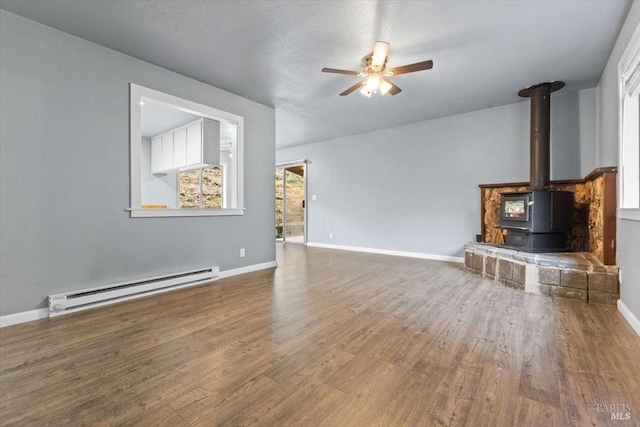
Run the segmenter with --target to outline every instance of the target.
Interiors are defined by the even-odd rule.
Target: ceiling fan
[[[399,67],[386,69],[390,44],[386,42],[376,41],[373,52],[362,58],[362,71],[355,71],[327,68],[323,68],[321,72],[352,75],[365,78],[338,95],[345,96],[355,91],[356,89],[361,88],[360,92],[364,95],[370,97],[374,93],[379,90],[382,95],[389,93],[395,96],[403,90],[386,78],[396,75],[409,73],[431,69],[433,66],[433,61],[429,60]]]

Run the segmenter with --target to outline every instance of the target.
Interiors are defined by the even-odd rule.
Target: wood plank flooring
[[[225,279],[209,284],[59,317],[0,329],[0,425],[127,425],[392,426],[554,426],[637,425],[640,419],[640,339],[614,308],[550,299],[512,290],[463,271],[459,264],[278,244],[278,268]],[[631,420],[612,420],[607,404],[629,405]]]

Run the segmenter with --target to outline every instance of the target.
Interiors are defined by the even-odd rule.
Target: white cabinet
[[[161,164],[162,166],[162,170],[169,170],[173,168],[173,135],[172,133],[166,134],[162,136],[162,160]]]
[[[156,137],[151,139],[151,173],[158,173],[162,171],[162,137]]]
[[[186,129],[187,138],[186,149],[186,169],[192,169],[204,167],[211,165],[220,165],[220,122],[204,118],[190,125]]]
[[[220,165],[220,122],[208,119],[203,119],[202,146],[202,158],[201,163],[205,165]]]
[[[203,118],[196,121],[172,130],[151,139],[151,173],[166,173],[166,172],[201,168],[213,165],[220,165],[220,125],[218,121]]]
[[[173,137],[173,168],[184,168],[187,164],[187,130],[185,127],[174,132]]]
[[[186,158],[186,164],[191,165],[201,163],[202,159],[202,122],[198,122],[187,127],[187,135]]]

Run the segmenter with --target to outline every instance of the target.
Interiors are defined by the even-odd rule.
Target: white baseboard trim
[[[0,316],[0,328],[42,319],[50,317],[48,308],[42,308],[33,310]],[[218,280],[219,279],[257,271],[265,269],[277,267],[277,261],[273,261],[219,272]],[[174,287],[152,292],[140,296],[147,296],[168,291],[172,291],[181,288],[179,287]],[[126,298],[116,302],[124,301],[131,298]],[[98,307],[98,305],[91,307],[92,308]]]
[[[270,261],[272,262],[267,262],[229,270],[221,271],[219,274],[219,279],[221,279],[238,275],[257,271],[277,267],[277,261]]]
[[[42,308],[33,310],[0,316],[0,328],[41,319],[48,317],[49,312],[48,308]]]
[[[463,263],[465,259],[462,257],[457,257],[440,255],[419,253],[413,252],[368,248],[318,243],[308,242],[307,246],[313,247],[361,252],[397,256],[433,260],[450,262]]]
[[[626,305],[620,298],[617,302],[617,306],[619,311],[639,336],[640,336],[640,320],[634,314]]]

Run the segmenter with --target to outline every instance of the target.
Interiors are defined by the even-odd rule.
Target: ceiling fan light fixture
[[[373,92],[377,90],[380,86],[381,82],[381,76],[378,74],[373,74],[368,77],[366,82],[366,86],[369,91]]]
[[[360,91],[360,93],[370,98],[372,94],[372,91],[368,89],[369,88],[365,85]]]
[[[403,90],[386,78],[393,76],[427,70],[433,68],[433,61],[429,60],[415,63],[393,68],[387,69],[388,54],[390,45],[386,42],[377,41],[374,46],[373,52],[366,55],[361,59],[361,71],[354,71],[330,68],[322,68],[322,72],[355,76],[361,77],[360,81],[340,93],[339,96],[346,96],[359,89],[362,94],[369,97],[379,91],[383,95],[387,93],[393,96],[397,95]]]
[[[388,82],[383,80],[380,84],[379,88],[380,90],[381,95],[385,95],[392,87],[392,85]]]

